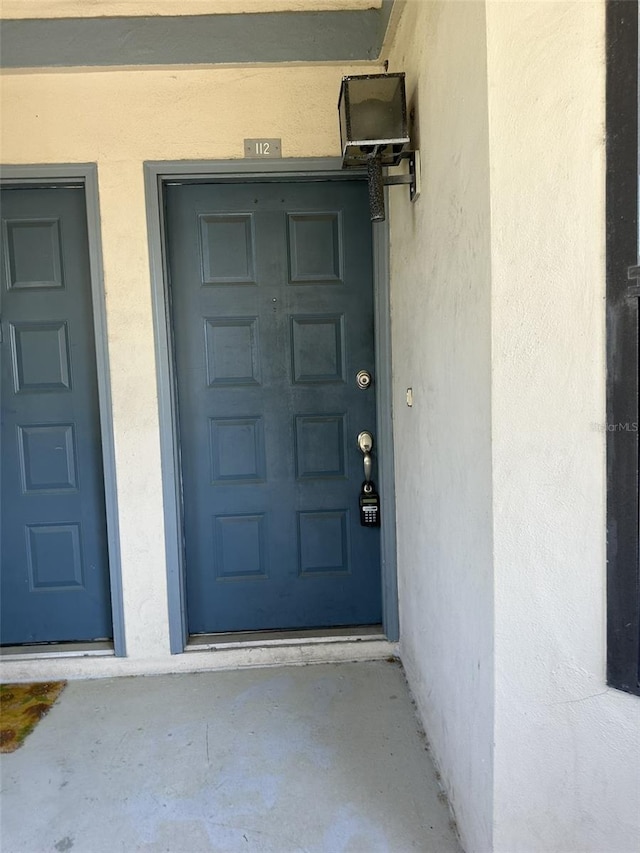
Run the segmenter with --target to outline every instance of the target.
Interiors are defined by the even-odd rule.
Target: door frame
[[[98,179],[98,172],[96,163],[0,165],[0,186],[18,188],[41,187],[82,187],[84,191],[87,229],[97,379],[102,452],[108,559],[114,654],[119,657],[126,656],[117,493],[112,401],[101,240]],[[56,656],[65,656],[63,652],[57,652]]]
[[[212,183],[269,181],[366,180],[366,173],[342,171],[340,158],[287,158],[273,161],[237,160],[189,161],[148,161],[144,163],[144,174],[155,340],[167,573],[170,649],[172,654],[184,653],[189,639],[186,604],[186,577],[182,539],[182,509],[175,376],[169,306],[165,232],[165,185],[173,181],[207,181]],[[399,631],[396,550],[392,401],[391,336],[389,270],[389,233],[387,222],[372,224],[377,408],[379,490],[385,519],[390,519],[381,527],[381,572],[384,633],[389,641],[398,641]]]

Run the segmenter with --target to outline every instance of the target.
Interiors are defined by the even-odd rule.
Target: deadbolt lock
[[[360,370],[356,376],[356,381],[359,388],[364,390],[370,387],[372,380],[372,376],[368,371],[364,370]]]

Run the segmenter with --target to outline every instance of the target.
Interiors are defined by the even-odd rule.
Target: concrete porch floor
[[[1,848],[4,853],[152,851],[156,853],[210,853],[403,853],[409,851],[460,853],[409,694],[401,667],[388,661],[275,668],[70,682],[55,706],[17,752],[2,756]]]

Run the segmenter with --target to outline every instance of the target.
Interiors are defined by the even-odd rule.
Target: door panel
[[[359,390],[354,379],[359,369],[374,370],[371,230],[366,185],[358,181],[171,185],[167,189],[167,232],[182,471],[189,632],[193,633],[379,623],[381,616],[379,530],[360,527],[358,498],[363,476],[362,456],[355,441],[362,428],[375,432],[375,390]]]
[[[1,369],[2,420],[1,443],[1,642],[7,644],[92,640],[112,636],[108,573],[104,495],[84,191],[80,188],[12,189],[2,190],[1,284],[2,322]]]

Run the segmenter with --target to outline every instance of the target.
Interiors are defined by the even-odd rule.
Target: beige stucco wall
[[[605,474],[605,6],[603,2],[491,2],[487,4],[492,242],[492,404],[495,582],[495,850],[504,853],[604,853],[629,853],[640,848],[640,700],[605,686],[606,629]]]
[[[338,156],[339,136],[336,104],[342,75],[354,71],[348,67],[322,66],[203,70],[167,69],[149,70],[6,74],[0,78],[3,120],[0,141],[0,159],[7,164],[94,162],[98,164],[109,352],[111,372],[127,654],[130,659],[138,659],[150,671],[168,658],[169,648],[157,396],[143,174],[144,160],[242,158],[244,137],[282,137],[283,157]],[[109,671],[130,671],[128,662],[115,662]]]
[[[182,0],[2,0],[1,16],[6,19],[25,19],[79,17],[139,16],[166,16],[259,13],[289,11],[315,11],[380,8],[382,0],[191,0],[187,3]]]
[[[392,71],[404,67],[418,93],[418,138],[423,158],[423,194],[413,209],[394,189],[391,214],[394,386],[402,656],[468,853],[628,853],[640,847],[640,699],[606,687],[605,408],[604,2],[423,2],[408,0],[392,51]],[[405,387],[414,386],[414,408],[405,407]]]
[[[490,850],[492,841],[493,614],[491,500],[490,343],[490,261],[489,150],[484,3],[472,2],[408,2],[390,56],[390,70],[406,70],[408,94],[416,108],[415,142],[420,145],[422,164],[422,193],[416,204],[411,206],[405,190],[391,189],[391,277],[398,554],[402,658],[468,852]],[[413,388],[413,408],[406,407],[406,387]]]

